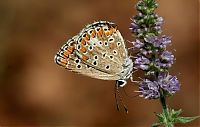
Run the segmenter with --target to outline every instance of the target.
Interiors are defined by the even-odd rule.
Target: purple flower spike
[[[155,64],[157,68],[166,68],[164,69],[169,68],[172,66],[173,62],[173,61],[166,62],[164,61],[159,60],[161,59],[156,59]]]
[[[134,22],[132,23],[131,24],[131,25],[129,29],[132,30],[130,31],[134,33],[139,31],[137,30],[141,28]]]
[[[143,44],[140,40],[136,39],[135,43],[134,41],[133,44],[134,48],[139,49],[144,46],[144,42]]]
[[[165,36],[162,36],[161,40],[163,45],[167,45],[171,43],[171,38],[164,35]]]
[[[132,34],[136,37],[136,40],[131,42],[134,45],[129,49],[137,50],[133,52],[136,53],[133,63],[133,69],[134,69],[144,75],[138,79],[141,81],[135,81],[138,85],[139,89],[135,92],[139,92],[139,96],[145,99],[159,99],[162,106],[163,112],[155,114],[160,121],[155,123],[151,126],[160,126],[171,127],[175,125],[173,124],[180,123],[187,123],[200,117],[184,117],[180,116],[181,110],[170,109],[166,102],[166,98],[176,93],[180,88],[180,83],[176,76],[169,75],[169,70],[173,63],[174,63],[175,57],[170,51],[167,51],[167,46],[171,46],[171,37],[166,36],[162,34],[162,30],[161,28],[164,22],[163,17],[158,16],[155,12],[155,9],[158,7],[157,0],[138,0],[136,7],[138,14],[133,17],[130,29]]]
[[[140,57],[136,58],[134,62],[135,66],[134,68],[137,69],[147,70],[149,67],[150,62],[149,59],[148,59],[143,56],[138,56]]]
[[[174,59],[174,55],[170,52],[168,51],[164,51],[161,55],[161,59],[164,60],[165,60],[170,63],[173,63]]]
[[[153,44],[153,46],[158,47],[160,47],[161,43],[161,42],[158,37],[154,36],[149,36],[145,38],[145,41],[149,43]]]
[[[136,49],[137,51],[136,57],[134,59],[134,69],[139,70],[144,72],[144,78],[141,82],[139,88],[139,90],[144,98],[153,99],[159,98],[161,94],[165,94],[161,92],[163,91],[161,90],[166,91],[171,94],[173,94],[178,90],[180,86],[178,81],[176,77],[171,75],[167,74],[169,69],[172,65],[174,63],[175,57],[172,53],[172,52],[167,51],[167,45],[168,47],[171,43],[171,37],[169,37],[165,35],[161,35],[162,32],[161,27],[163,25],[164,21],[163,17],[158,16],[156,13],[153,13],[155,8],[157,7],[155,0],[139,0],[138,4],[137,5],[137,9],[139,13],[131,19],[132,21],[130,28],[131,32],[136,36],[136,40],[132,42],[133,46],[132,50]]]
[[[179,89],[180,91],[180,85],[179,81],[178,81],[176,76],[172,76],[167,74],[160,74],[158,77],[158,83],[160,87],[169,93],[172,94],[176,93]]]
[[[141,92],[141,95],[140,96],[145,98],[146,99],[156,99],[160,97],[159,89],[159,85],[155,82],[153,82],[147,79],[144,79],[139,85],[139,92]]]
[[[169,37],[165,36],[160,37],[154,36],[149,36],[145,38],[145,41],[149,43],[153,44],[154,47],[161,48],[166,48],[166,44],[167,45],[171,43],[171,39]]]
[[[167,51],[163,51],[161,55],[160,54],[160,59],[156,59],[155,64],[157,67],[158,68],[170,68],[174,62],[174,56],[171,52]]]
[[[147,56],[153,52],[151,50],[141,49],[140,50],[141,54],[142,54],[146,56]]]

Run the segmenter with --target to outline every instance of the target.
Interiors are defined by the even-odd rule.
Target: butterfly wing
[[[113,23],[108,22],[104,21],[100,21],[89,25],[84,29],[80,32],[79,36],[77,39],[77,43],[76,48],[78,57],[86,64],[91,67],[95,69],[110,75],[109,80],[116,80],[120,79],[120,74],[123,70],[123,64],[125,63],[125,59],[128,57],[127,54],[124,42],[124,40],[121,35],[119,31],[118,29],[117,31],[117,26]],[[105,74],[104,77],[93,75],[96,77],[103,79],[107,79]]]
[[[98,70],[95,68],[90,66],[82,60],[86,58],[87,57],[82,57],[80,58],[78,54],[81,54],[75,49],[76,47],[76,41],[78,36],[74,36],[73,38],[68,40],[59,50],[55,56],[54,60],[56,61],[54,62],[61,66],[71,71],[85,75],[91,77],[99,79],[106,79],[108,80],[113,76],[105,72],[100,71],[102,70]]]
[[[124,41],[120,33],[117,29],[115,24],[113,23],[108,22],[104,21],[99,21],[101,22],[96,22],[87,26],[76,36],[71,39],[63,45],[55,57],[56,63],[72,71],[94,78],[106,80],[116,80],[120,79],[120,75],[119,75],[123,70],[123,65],[127,56],[127,54],[125,46]],[[64,54],[69,54],[68,56]]]

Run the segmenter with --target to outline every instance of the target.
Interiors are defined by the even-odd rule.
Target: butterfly
[[[63,45],[56,54],[54,59],[57,64],[71,71],[87,76],[98,79],[107,80],[116,80],[115,95],[115,99],[119,94],[118,88],[126,85],[128,79],[131,78],[132,80],[133,67],[133,63],[129,56],[128,57],[128,52],[125,46],[125,42],[115,23],[110,22],[106,21],[99,21],[88,25],[80,31],[79,35],[76,35],[67,41]],[[117,108],[119,111],[118,103],[118,99],[116,99]]]

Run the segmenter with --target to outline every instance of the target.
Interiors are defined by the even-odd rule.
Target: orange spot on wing
[[[86,61],[86,60],[90,59],[87,57],[88,56],[82,55],[82,60]]]
[[[87,33],[85,38],[84,36],[84,40],[86,41],[89,41],[90,39],[90,35],[88,34]]]
[[[65,59],[61,58],[60,61],[62,63],[59,63],[63,66],[66,66],[68,62],[67,59]]]
[[[98,33],[101,37],[103,34],[103,29],[101,27]]]
[[[68,47],[67,50],[67,52],[68,50],[70,55],[73,51],[75,49],[73,48],[75,47],[70,46],[72,47]]]
[[[67,50],[65,50],[62,57],[64,58],[68,58],[69,54],[72,54],[74,50],[74,47],[70,46],[72,47],[68,47]]]
[[[83,45],[79,51],[82,53],[85,53],[87,50]]]
[[[112,27],[109,32],[111,34],[114,32]]]
[[[91,34],[91,37],[94,38],[96,34],[96,31],[94,29]]]
[[[68,57],[68,56],[70,53],[67,49],[64,53],[65,58]]]
[[[82,38],[81,45],[86,45],[86,41],[83,39]]]
[[[110,31],[106,31],[105,34],[107,36],[111,35],[110,34]]]
[[[111,27],[110,30],[110,34],[114,34],[112,33],[116,32],[116,28]]]

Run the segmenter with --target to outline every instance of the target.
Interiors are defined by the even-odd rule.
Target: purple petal
[[[160,74],[158,77],[158,83],[161,88],[165,90],[171,94],[173,94],[179,90],[180,90],[180,85],[179,81],[178,81],[176,76],[172,76],[168,74]]]
[[[156,99],[160,97],[159,88],[158,84],[155,82],[153,82],[147,79],[144,79],[139,85],[139,92],[141,92],[141,95],[146,99]]]

